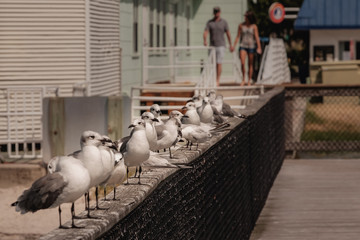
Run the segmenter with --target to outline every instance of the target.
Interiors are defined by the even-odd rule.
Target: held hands
[[[261,47],[258,47],[256,51],[259,55],[262,54],[262,50]]]
[[[233,52],[234,50],[234,46],[230,46],[229,48],[230,52]]]
[[[204,40],[204,46],[207,46],[207,42],[208,41]]]

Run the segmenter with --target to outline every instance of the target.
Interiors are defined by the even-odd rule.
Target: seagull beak
[[[158,111],[156,111],[160,116],[162,113],[159,109]]]
[[[187,110],[189,109],[185,106],[181,108],[183,109],[181,110]]]
[[[134,128],[135,126],[136,125],[133,124],[129,125],[128,129],[129,128]]]
[[[152,119],[153,122],[158,122],[160,121],[156,118]]]
[[[117,145],[114,141],[113,144],[110,146],[108,147],[117,151]]]
[[[185,115],[183,115],[182,118],[189,118],[189,116]]]

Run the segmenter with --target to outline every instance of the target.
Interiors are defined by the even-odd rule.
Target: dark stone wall
[[[285,157],[284,143],[285,139],[284,128],[284,105],[285,97],[283,88],[275,88],[262,96],[246,109],[245,114],[249,114],[249,119],[241,122],[204,153],[190,163],[193,169],[180,169],[165,179],[134,209],[100,237],[97,239],[249,239],[251,232],[260,213],[265,203],[267,196]]]

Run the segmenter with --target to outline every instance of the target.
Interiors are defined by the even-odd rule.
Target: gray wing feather
[[[24,191],[22,195],[18,199],[15,203],[11,204],[21,211],[21,213],[31,212],[35,212],[39,210],[48,208],[53,205],[56,200],[61,193],[64,188],[67,184],[64,180],[63,176],[60,173],[56,172],[52,174],[49,174],[35,181],[32,185],[30,189]]]

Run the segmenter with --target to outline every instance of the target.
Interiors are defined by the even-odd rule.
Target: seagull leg
[[[107,201],[106,196],[106,186],[104,186],[104,201]]]
[[[125,185],[129,185],[129,180],[128,182],[129,176],[128,177],[129,172],[129,168],[127,166],[127,181]]]
[[[199,144],[200,143],[197,143],[197,147],[196,150],[198,150]]]
[[[87,218],[95,219],[99,219],[99,217],[91,216],[90,213],[90,196],[89,198],[90,193],[88,193],[87,197],[88,197],[87,201],[88,199],[88,209]]]
[[[96,199],[96,205],[95,209],[100,210],[107,210],[110,208],[103,208],[99,206],[98,195],[98,186],[97,186],[95,191]]]
[[[170,158],[172,158],[172,155],[170,147],[169,148]]]
[[[59,228],[65,228],[62,226],[61,217],[61,213],[62,211],[60,206],[60,204],[58,208],[59,218]]]
[[[138,172],[137,166],[135,169],[135,173],[134,178],[136,178],[137,170]]]
[[[74,220],[76,216],[75,215],[74,203],[73,201],[71,208],[72,222],[71,228],[85,228],[82,226],[76,226],[74,222]]]
[[[116,186],[114,186],[113,193],[114,193],[113,200],[113,201],[117,200],[116,197]]]
[[[87,194],[89,193],[85,193],[84,195],[85,199],[85,209],[86,211],[88,207],[87,202]]]
[[[139,167],[139,180],[138,184],[141,184],[140,177],[142,171],[142,167],[140,165]]]

